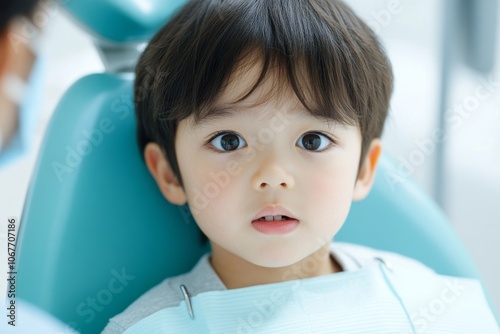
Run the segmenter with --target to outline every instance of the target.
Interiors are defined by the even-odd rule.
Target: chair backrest
[[[210,250],[200,242],[199,231],[188,209],[170,204],[162,196],[144,164],[136,144],[132,93],[133,75],[95,74],[80,79],[66,92],[54,113],[43,142],[22,215],[19,239],[18,271],[24,273],[18,277],[19,297],[33,303],[85,333],[96,333],[104,327],[108,318],[118,313],[145,291],[167,277],[188,271],[202,254]],[[384,158],[377,175],[373,191],[364,201],[353,204],[348,220],[338,235],[337,240],[349,241],[393,251],[416,258],[443,274],[477,277],[477,271],[468,254],[441,212],[410,180],[401,180],[393,190],[395,172],[390,161]]]
[[[18,271],[23,272],[18,281],[19,297],[33,303],[85,333],[96,333],[106,324],[106,319],[120,311],[148,288],[159,282],[162,278],[187,271],[207,249],[195,237],[199,232],[188,212],[181,207],[169,205],[161,195],[141,160],[135,140],[135,124],[131,92],[132,78],[118,75],[96,74],[81,79],[70,88],[60,102],[49,125],[39,156],[23,211],[18,246]]]

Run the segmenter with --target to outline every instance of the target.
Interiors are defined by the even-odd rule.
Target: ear
[[[187,199],[184,190],[178,181],[168,161],[165,157],[162,150],[158,144],[152,142],[147,144],[144,150],[144,156],[147,167],[155,180],[161,192],[166,199],[173,204],[182,205],[186,203]]]
[[[372,140],[372,141],[368,149],[362,165],[361,165],[356,182],[354,188],[353,197],[353,201],[358,201],[363,199],[367,196],[371,189],[374,180],[376,169],[382,149],[382,144],[380,138],[376,138]]]

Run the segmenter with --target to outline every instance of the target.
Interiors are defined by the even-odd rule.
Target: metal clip
[[[383,260],[385,259],[378,257],[373,258],[378,261],[384,265],[388,270],[392,272],[392,265],[389,261]]]
[[[194,319],[194,314],[192,306],[190,297],[191,297],[185,286],[186,285],[180,285],[180,289],[185,299],[188,310],[189,316],[190,314],[191,319]]]

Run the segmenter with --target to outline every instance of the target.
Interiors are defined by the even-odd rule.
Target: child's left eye
[[[227,152],[236,150],[244,146],[245,142],[241,137],[235,133],[231,132],[223,132],[218,134],[214,137],[208,141],[214,146],[214,147],[221,151]]]
[[[327,136],[320,133],[314,132],[309,132],[300,137],[299,141],[298,139],[299,146],[307,150],[318,152],[325,150],[333,141]]]

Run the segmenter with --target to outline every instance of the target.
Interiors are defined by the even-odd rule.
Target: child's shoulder
[[[184,274],[168,278],[146,292],[125,309],[123,312],[110,319],[108,324],[102,333],[107,334],[115,334],[122,333],[137,322],[162,309],[177,306],[184,298],[179,286],[183,284],[189,286],[190,295],[195,295],[204,291],[221,290],[225,288],[213,271],[210,266],[207,253],[199,259],[199,260],[192,270]]]
[[[128,328],[140,320],[166,307],[176,306],[180,300],[176,293],[172,284],[172,279],[181,279],[187,276],[186,274],[166,279],[146,292],[125,309],[123,312],[110,319],[108,324],[103,333],[108,334],[123,333]]]
[[[339,242],[334,242],[331,246],[335,252],[358,262],[361,267],[368,265],[378,258],[388,265],[391,279],[385,281],[391,286],[391,290],[402,303],[406,313],[411,316],[411,321],[417,332],[448,333],[500,333],[493,313],[488,302],[481,283],[478,279],[471,278],[441,275],[417,260],[395,253],[354,244]]]
[[[433,273],[435,271],[417,260],[400,254],[388,251],[377,249],[362,245],[344,242],[338,242],[336,241],[331,244],[331,252],[336,255],[342,264],[349,270],[354,267],[360,268],[372,263],[376,259],[380,259],[390,266],[408,267],[414,269],[426,271]]]

